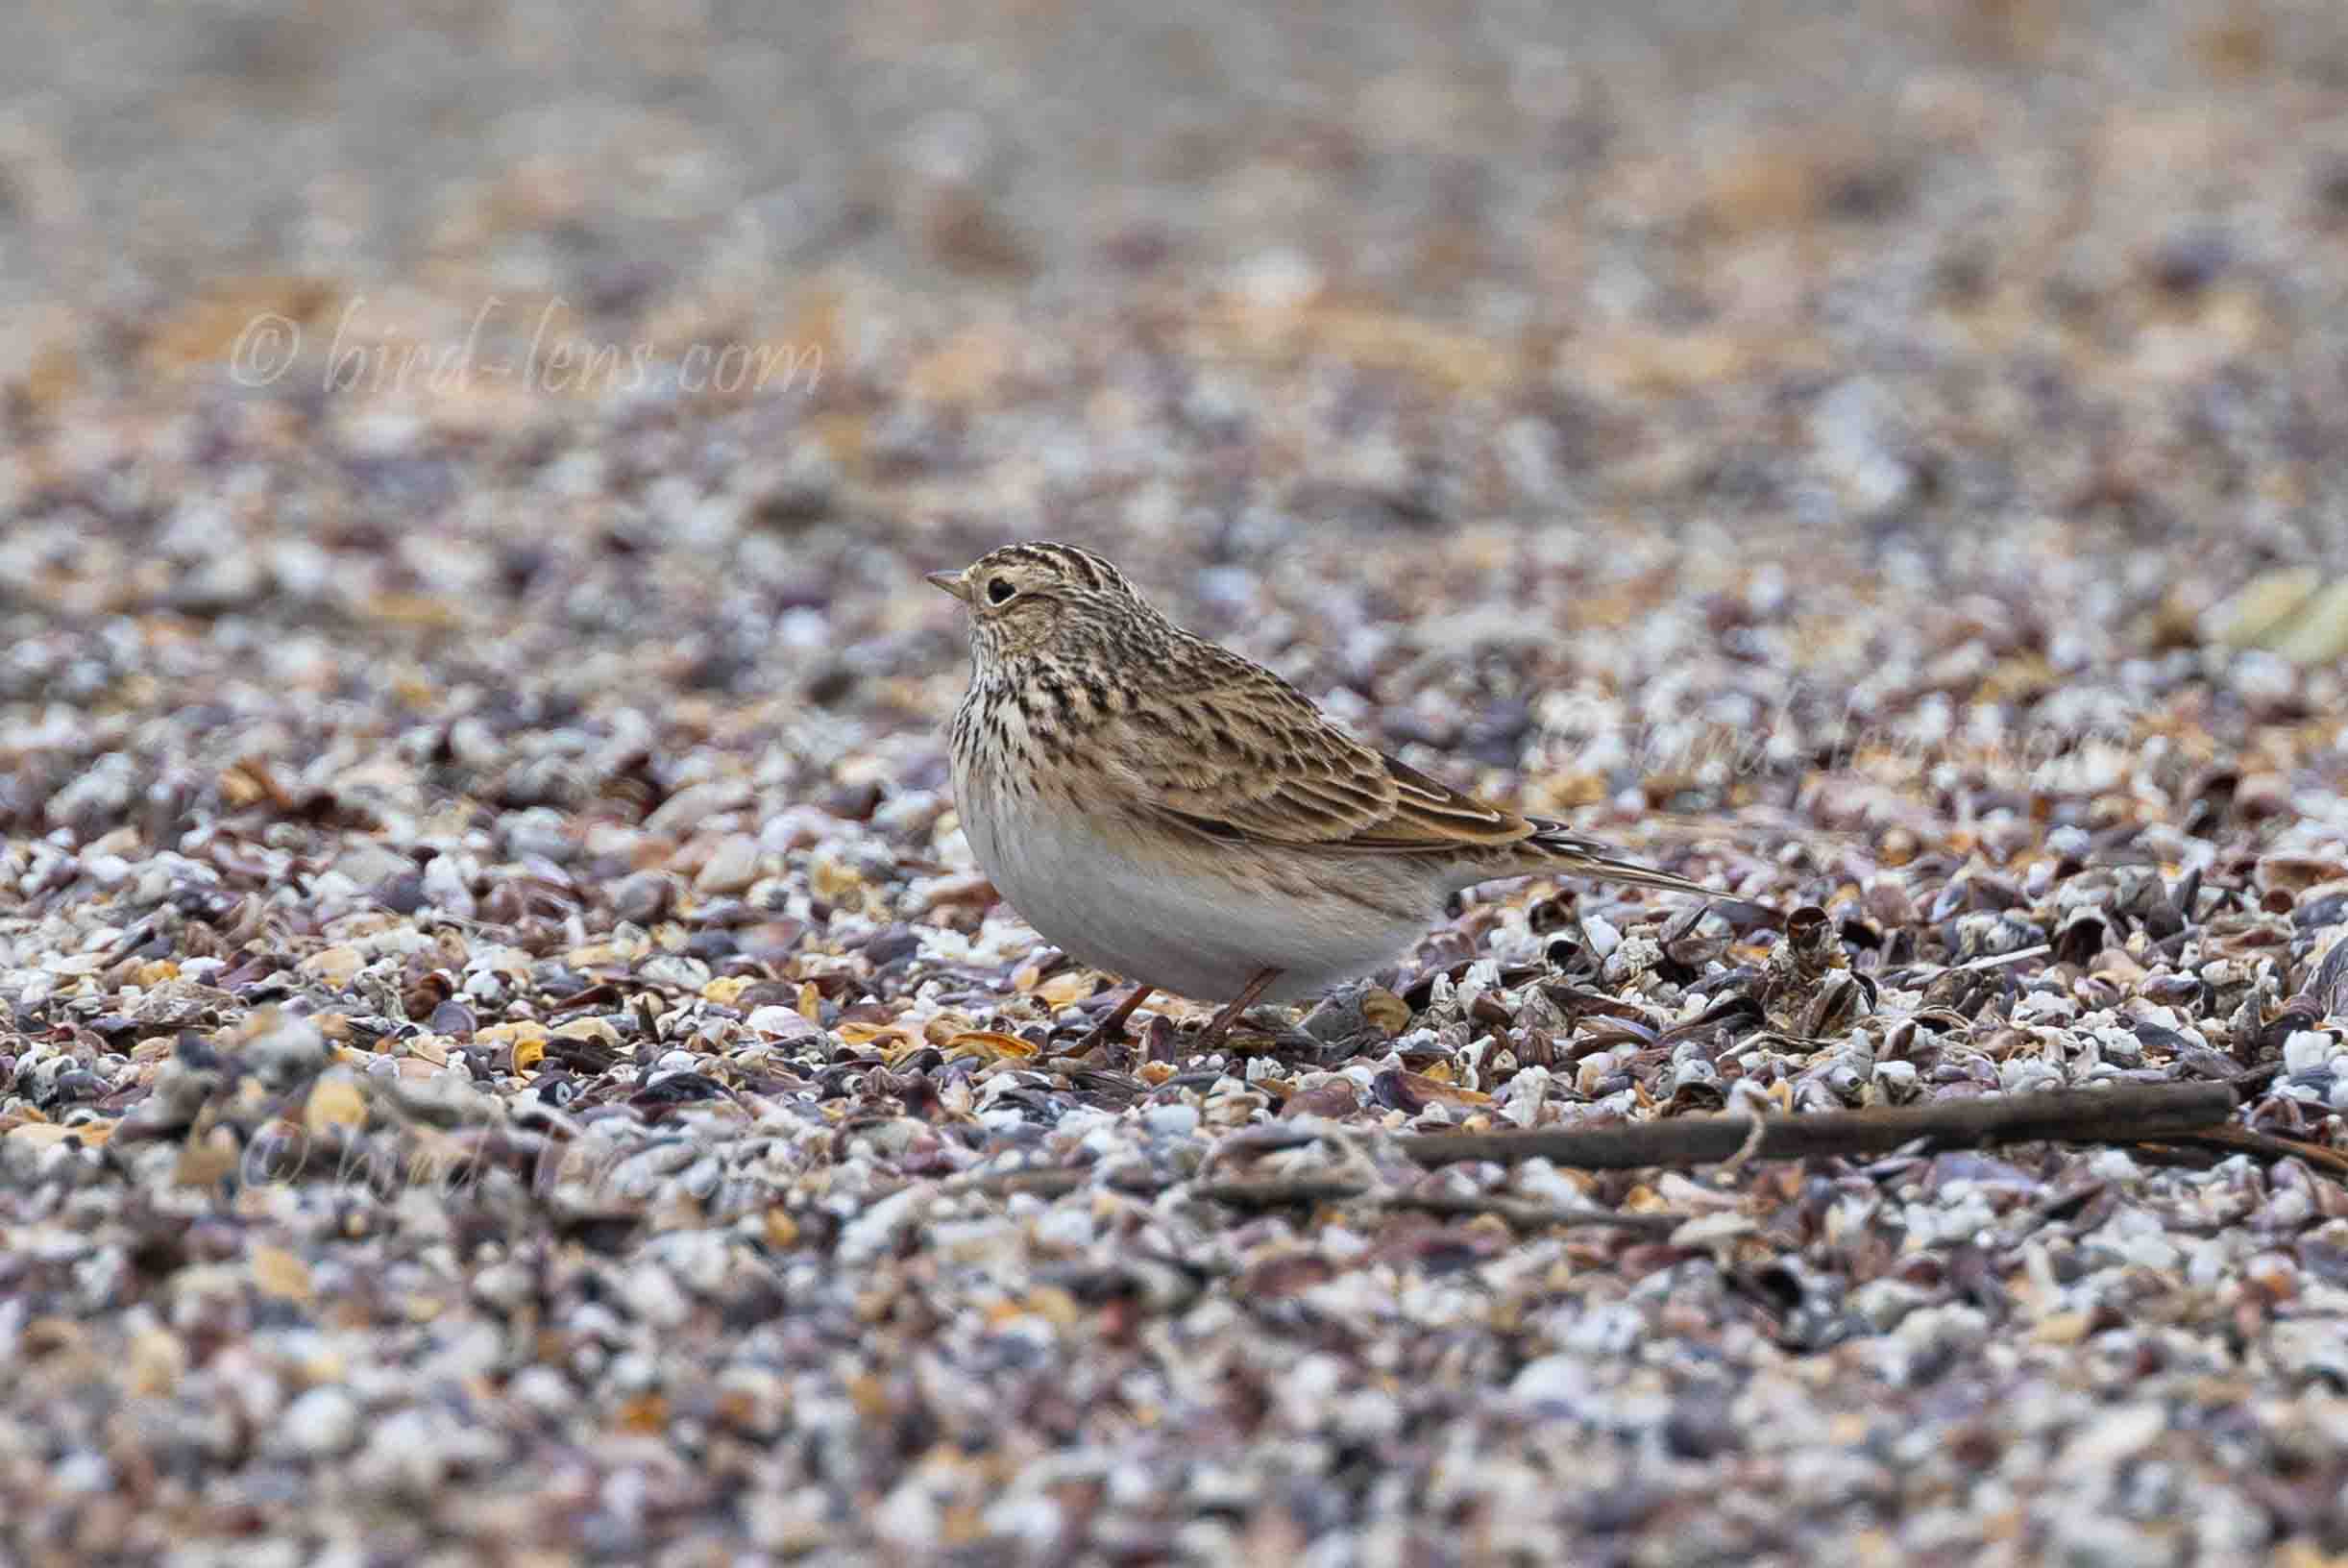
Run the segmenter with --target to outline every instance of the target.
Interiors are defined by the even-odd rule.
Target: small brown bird
[[[1040,934],[1082,962],[1137,983],[1093,1037],[1113,1038],[1151,990],[1228,1002],[1208,1028],[1211,1047],[1253,1001],[1303,998],[1390,962],[1440,919],[1448,897],[1484,880],[1533,873],[1578,875],[1706,896],[1702,885],[1626,861],[1555,821],[1525,816],[1458,792],[1343,734],[1291,685],[1268,670],[1172,625],[1106,559],[1064,544],[1035,542],[1001,547],[960,573],[933,573],[925,579],[969,606],[974,676],[951,722],[951,758],[957,806],[973,854],[998,891]]]

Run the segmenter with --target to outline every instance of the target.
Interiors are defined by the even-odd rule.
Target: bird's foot
[[[1220,1048],[1233,1026],[1246,1010],[1281,973],[1281,969],[1268,968],[1258,971],[1235,997],[1216,1014],[1201,1038],[1197,1049],[1211,1051]]]
[[[1123,999],[1073,1046],[1067,1054],[1082,1056],[1098,1047],[1107,1047],[1122,1040],[1127,1023],[1141,1002],[1153,993],[1153,987],[1137,984],[1133,991]]]

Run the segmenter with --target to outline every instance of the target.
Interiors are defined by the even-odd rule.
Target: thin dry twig
[[[1493,1134],[1423,1135],[1402,1140],[1411,1157],[1428,1167],[1476,1159],[1505,1162],[1541,1157],[1562,1165],[1592,1169],[1700,1165],[1750,1160],[1877,1155],[1921,1140],[1941,1149],[2032,1141],[2184,1144],[2301,1160],[2337,1175],[2348,1176],[2348,1154],[2226,1125],[2237,1099],[2227,1083],[2140,1086],[1961,1100],[1926,1106],[1793,1115],[1712,1115],[1597,1128]],[[1240,1208],[1266,1209],[1368,1200],[1382,1207],[1449,1215],[1492,1215],[1522,1231],[1598,1224],[1667,1236],[1685,1216],[1569,1209],[1480,1195],[1382,1190],[1368,1182],[1327,1178],[1189,1183],[1190,1196]],[[1057,1198],[1084,1188],[1095,1174],[1083,1166],[1023,1169],[948,1181],[940,1191]],[[1162,1192],[1184,1184],[1170,1183],[1141,1192]]]
[[[1724,1115],[1584,1129],[1551,1129],[1512,1133],[1431,1134],[1402,1139],[1404,1150],[1425,1166],[1485,1160],[1504,1163],[1539,1157],[1578,1169],[1710,1165],[1735,1157],[1759,1126],[1760,1144],[1748,1158],[1788,1159],[1885,1154],[1922,1138],[1941,1147],[1977,1147],[2018,1141],[2125,1142],[2169,1138],[2221,1127],[2236,1107],[2235,1093],[2226,1084],[2117,1086],[2113,1089],[1956,1100],[1922,1106],[1763,1117]]]
[[[2338,1177],[2348,1178],[2348,1155],[2322,1145],[2255,1132],[2244,1128],[2229,1126],[2208,1128],[2164,1138],[2156,1141],[2249,1154],[2268,1161],[2296,1158]]]

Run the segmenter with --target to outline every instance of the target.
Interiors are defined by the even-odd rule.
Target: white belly
[[[991,810],[973,780],[964,782],[962,817],[975,857],[1002,896],[1041,935],[1086,965],[1193,999],[1219,1000],[1235,995],[1263,967],[1283,971],[1263,995],[1272,1001],[1305,997],[1382,966],[1409,947],[1439,916],[1439,891],[1424,888],[1406,867],[1363,855],[1359,871],[1389,910],[1333,894],[1299,894],[1241,886],[1217,870],[1145,866],[1075,815],[1022,800],[1010,810]]]

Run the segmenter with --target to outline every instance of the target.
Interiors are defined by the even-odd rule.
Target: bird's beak
[[[925,575],[924,580],[931,585],[966,603],[970,599],[969,589],[963,573],[940,571]]]

